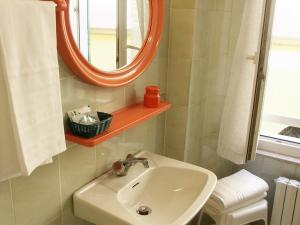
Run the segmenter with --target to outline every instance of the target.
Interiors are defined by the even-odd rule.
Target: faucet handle
[[[114,173],[119,176],[126,173],[126,168],[121,160],[117,160],[119,161],[114,162],[112,167],[113,173]]]
[[[132,154],[128,154],[126,157],[127,160],[134,159],[134,155]]]
[[[126,158],[127,159],[123,161],[119,160],[113,163],[112,168],[113,173],[117,175],[118,176],[126,176],[128,171],[130,167],[134,165],[138,162],[140,162],[143,164],[144,168],[149,168],[149,163],[147,158],[141,157],[135,158],[132,154],[128,154]]]
[[[137,159],[138,160],[142,160],[146,161],[147,159],[148,158],[140,157],[136,157],[132,154],[128,154],[126,158],[126,160],[132,160]]]
[[[149,162],[146,158],[142,163],[143,163],[144,168],[149,168]]]

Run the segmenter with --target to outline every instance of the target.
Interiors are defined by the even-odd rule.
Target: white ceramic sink
[[[217,180],[216,176],[211,172],[203,168],[148,152],[141,152],[136,156],[148,158],[150,168],[144,168],[142,164],[137,164],[131,167],[127,176],[121,177],[115,176],[111,171],[98,178],[79,190],[74,195],[74,207],[75,215],[92,223],[99,225],[182,225],[188,223],[196,214],[200,210],[211,194],[216,184]],[[143,205],[151,208],[152,212],[147,215],[139,215],[136,210]]]

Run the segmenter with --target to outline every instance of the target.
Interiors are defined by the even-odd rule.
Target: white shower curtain
[[[242,17],[241,25],[232,63],[229,84],[225,100],[219,135],[218,150],[219,155],[237,164],[242,164],[246,162],[246,159],[253,106],[257,76],[258,61],[260,49],[265,7],[265,0],[246,0]]]

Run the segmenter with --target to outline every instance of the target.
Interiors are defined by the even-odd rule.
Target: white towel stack
[[[59,75],[56,42],[55,4],[53,2],[37,1],[19,1],[12,0],[8,1],[0,1],[0,96],[0,123],[1,127],[0,132],[0,181],[19,175],[28,175],[37,167],[66,149],[64,134]]]
[[[232,175],[219,180],[213,193],[210,198],[206,204],[206,209],[211,213],[215,214],[219,214],[245,206],[263,199],[266,195],[269,188],[267,183],[262,179],[256,176],[245,170],[242,170]]]

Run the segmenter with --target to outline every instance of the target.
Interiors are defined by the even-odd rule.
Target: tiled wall
[[[168,101],[172,102],[172,109],[167,112],[166,125],[165,151],[168,156],[174,158],[181,160],[184,160],[184,155],[186,140],[189,95],[190,84],[192,64],[193,50],[194,25],[196,13],[195,6],[196,0],[190,0],[186,1],[178,0],[171,0],[170,19],[169,44],[169,63],[167,79],[167,97]]]
[[[227,78],[229,74],[230,56],[231,52],[230,47],[231,43],[230,40],[232,13],[231,1],[210,1],[198,0],[196,6],[196,15],[193,60],[190,85],[189,100],[188,128],[185,157],[186,161],[205,167],[215,172],[219,178],[232,173],[232,164],[226,160],[224,160],[216,154],[216,149],[219,127],[227,85]]]
[[[216,146],[220,119],[226,88],[226,77],[228,73],[230,46],[229,34],[230,32],[232,16],[231,7],[231,1],[212,0],[193,0],[187,1],[171,0],[170,27],[170,32],[169,65],[167,79],[167,99],[172,102],[173,108],[167,112],[166,123],[166,132],[165,151],[168,156],[208,168],[213,171],[220,177],[232,173],[232,164],[218,157],[216,153]]]
[[[218,156],[216,152],[220,122],[227,85],[231,61],[239,30],[245,0],[191,0],[187,1],[171,0],[169,66],[167,80],[167,97],[175,106],[167,113],[166,124],[166,154],[171,157],[187,161],[214,171],[218,177],[222,177],[240,169],[245,168],[266,180],[270,187],[268,198],[271,211],[275,186],[273,180],[279,176],[286,176],[300,180],[300,165],[282,161],[258,155],[256,160],[241,167],[236,166]]]
[[[108,170],[114,161],[125,157],[128,152],[134,153],[139,150],[144,149],[155,152],[162,153],[164,144],[164,128],[165,124],[164,114],[156,118],[122,134],[93,148],[87,148],[77,145],[69,143],[67,151],[59,155],[54,158],[54,163],[39,168],[29,177],[19,177],[0,183],[0,225],[87,225],[88,223],[74,216],[72,212],[72,193],[77,189],[90,181],[97,176]],[[109,112],[113,111],[142,100],[145,86],[150,84],[159,85],[162,89],[162,93],[164,96],[168,59],[168,42],[169,6],[168,1],[165,1],[166,6],[165,25],[165,33],[157,56],[148,70],[139,78],[133,83],[123,87],[117,88],[105,88],[95,87],[84,83],[77,79],[68,69],[60,59],[61,88],[64,113],[69,110],[83,105],[88,104],[99,110]]]
[[[74,191],[108,169],[113,161],[123,157],[129,152],[134,152],[144,148],[154,152],[162,153],[164,144],[166,154],[171,157],[187,161],[212,170],[220,177],[228,174],[240,168],[217,156],[216,148],[220,118],[226,87],[228,71],[241,15],[242,0],[172,0],[169,7],[169,1],[165,0],[166,8],[165,34],[158,55],[147,72],[133,83],[124,87],[114,89],[110,88],[101,88],[88,85],[78,80],[60,60],[61,87],[64,113],[68,110],[88,103],[99,110],[110,112],[131,104],[142,99],[145,85],[156,84],[161,86],[163,94],[167,92],[167,99],[173,103],[172,109],[167,113],[166,126],[166,132],[164,132],[165,115],[163,115],[91,149],[68,143],[68,151],[55,157],[54,163],[40,167],[29,177],[21,177],[0,183],[0,225],[87,225],[88,223],[75,217],[72,212],[72,201],[71,196]],[[269,194],[270,204],[273,196],[274,188],[273,179],[281,175],[300,179],[300,166],[262,156],[258,156],[256,161],[246,164],[245,168],[267,180],[272,188]]]

